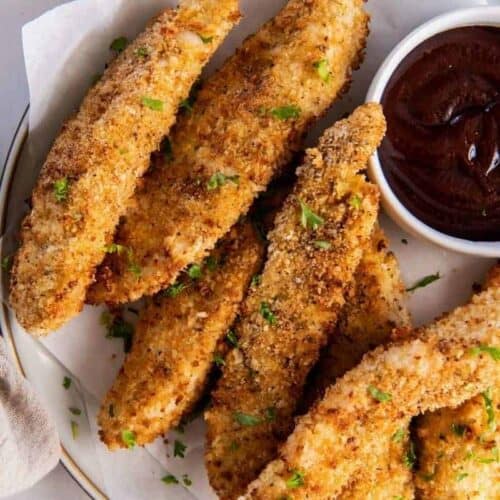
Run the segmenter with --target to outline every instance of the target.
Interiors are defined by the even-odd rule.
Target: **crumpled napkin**
[[[56,466],[60,457],[60,448],[59,439],[55,425],[48,413],[29,384],[18,372],[9,360],[4,340],[0,336],[0,497],[8,496],[30,487],[38,481]]]

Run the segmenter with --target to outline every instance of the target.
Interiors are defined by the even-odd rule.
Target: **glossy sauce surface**
[[[388,132],[379,152],[383,170],[395,194],[412,213],[426,224],[450,235],[477,241],[495,241],[500,239],[500,28],[480,27],[466,27],[445,32],[430,38],[408,55],[395,72],[386,89],[382,101],[388,124]]]

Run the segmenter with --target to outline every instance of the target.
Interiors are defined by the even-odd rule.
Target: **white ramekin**
[[[415,48],[429,38],[439,33],[460,27],[477,25],[494,26],[500,26],[500,6],[486,6],[458,10],[436,17],[420,26],[412,32],[395,47],[385,60],[374,77],[366,98],[366,102],[381,102],[385,88],[394,72],[405,57]],[[397,197],[390,186],[384,174],[378,154],[376,152],[370,160],[368,169],[370,177],[380,188],[383,207],[391,218],[405,230],[414,235],[431,241],[441,246],[458,252],[487,257],[500,257],[500,241],[488,242],[467,240],[451,236],[432,228],[421,221],[410,212]]]

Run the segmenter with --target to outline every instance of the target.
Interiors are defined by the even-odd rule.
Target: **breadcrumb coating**
[[[187,274],[177,284],[152,298],[140,313],[131,351],[127,356],[123,367],[103,402],[98,418],[101,440],[111,449],[127,446],[122,439],[123,430],[134,432],[137,444],[142,445],[150,442],[176,425],[198,400],[201,395],[213,366],[217,348],[234,321],[252,277],[260,268],[263,258],[264,249],[261,240],[249,221],[234,227],[216,248],[205,262],[200,264],[200,278],[191,279]]]
[[[106,244],[110,243],[117,225],[136,187],[138,179],[149,166],[150,153],[159,147],[161,139],[174,123],[179,102],[186,97],[204,65],[239,18],[237,0],[192,0],[182,2],[179,8],[166,10],[151,21],[146,30],[113,61],[99,82],[89,91],[76,115],[66,122],[49,153],[32,196],[32,211],[23,222],[21,232],[21,246],[15,258],[12,275],[10,300],[19,321],[25,329],[35,334],[45,334],[59,327],[81,310],[88,287],[93,279],[96,266],[104,259]],[[209,43],[202,42],[201,35],[212,37]],[[129,260],[133,258],[131,252],[124,252]]]
[[[275,228],[270,234],[269,254],[259,287],[252,290],[243,305],[240,320],[235,327],[240,346],[229,354],[217,389],[212,393],[213,405],[205,415],[208,426],[206,460],[210,482],[221,498],[236,498],[275,455],[279,442],[286,438],[293,426],[293,417],[307,376],[327,339],[327,332],[335,324],[345,300],[345,294],[375,225],[378,208],[378,190],[358,172],[366,167],[368,159],[382,139],[385,132],[385,122],[380,105],[368,104],[357,109],[349,119],[341,121],[325,132],[317,149],[309,149],[305,163],[298,171],[298,181],[277,217]]]
[[[120,303],[154,293],[173,282],[180,271],[190,263],[200,261],[214,245],[249,208],[253,200],[300,148],[308,125],[325,111],[349,84],[352,71],[359,66],[368,33],[368,15],[363,11],[363,0],[290,0],[283,10],[254,36],[249,38],[225,66],[202,86],[192,110],[181,117],[171,137],[174,158],[163,168],[155,168],[145,181],[117,234],[115,241],[132,249],[137,263],[142,272],[138,280],[128,270],[127,255],[108,255],[98,273],[97,280],[87,299],[93,303],[111,302]]]
[[[471,499],[484,500],[500,498],[500,388],[498,384],[489,387],[484,393],[477,396],[455,409],[451,408],[441,409],[418,418],[416,424],[417,431],[418,469],[414,475],[419,499],[428,500],[439,498],[453,500]],[[495,267],[486,284],[500,280],[500,267]]]
[[[455,407],[486,390],[488,386],[498,384],[500,375],[495,359],[486,353],[476,354],[474,348],[483,345],[498,345],[500,338],[500,279],[495,279],[488,290],[473,297],[469,304],[459,308],[430,325],[416,330],[411,340],[378,348],[364,356],[360,364],[345,375],[327,391],[323,400],[314,406],[308,414],[300,418],[294,431],[279,452],[279,458],[269,464],[256,481],[251,484],[243,498],[248,499],[279,498],[284,495],[294,499],[336,499],[353,478],[363,474],[372,456],[380,456],[386,441],[382,437],[393,436],[412,416],[444,407]],[[301,476],[300,483],[295,489],[291,477]]]

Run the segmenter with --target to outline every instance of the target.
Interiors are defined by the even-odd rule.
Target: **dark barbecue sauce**
[[[386,89],[382,101],[388,124],[388,132],[380,150],[380,158],[385,175],[398,198],[415,216],[430,226],[449,235],[477,241],[495,241],[500,239],[500,28],[476,26],[456,29],[439,34],[424,42],[408,55],[395,72]]]

